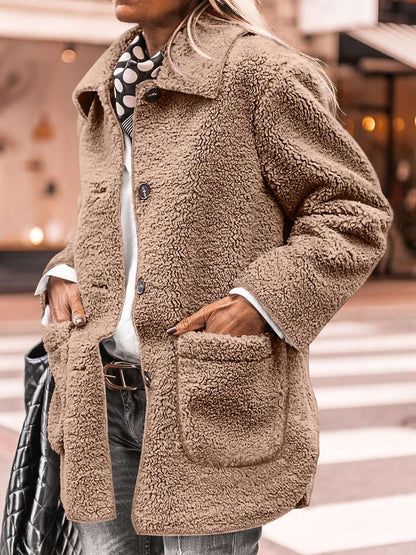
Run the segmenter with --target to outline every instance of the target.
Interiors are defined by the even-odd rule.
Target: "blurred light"
[[[42,159],[36,158],[31,158],[24,161],[24,167],[26,171],[33,172],[40,172],[44,167],[44,162]]]
[[[416,117],[415,115],[414,122],[415,127],[416,125]]]
[[[406,159],[403,158],[398,161],[395,174],[398,181],[403,182],[404,182],[408,181],[411,175],[411,167],[410,162]]]
[[[376,124],[376,120],[371,116],[364,116],[362,120],[362,126],[365,130],[369,132],[373,132],[375,130]]]
[[[383,132],[385,131],[387,127],[387,123],[386,118],[380,118],[377,122],[377,127],[379,132]]]
[[[32,132],[32,135],[35,140],[45,140],[51,139],[54,135],[54,130],[46,115],[43,115],[35,126]]]
[[[38,245],[42,243],[44,239],[44,233],[42,229],[40,227],[36,226],[37,227],[32,228],[29,233],[29,238],[30,242],[34,245]]]
[[[60,55],[61,60],[65,63],[72,63],[75,61],[77,54],[75,48],[75,46],[71,44],[68,44],[62,51]]]
[[[399,117],[395,118],[394,117],[393,123],[394,129],[399,132],[402,132],[405,128],[405,122],[403,118]]]
[[[47,239],[48,244],[58,244],[64,240],[64,230],[61,222],[57,220],[51,220],[46,223],[45,229],[45,235]]]

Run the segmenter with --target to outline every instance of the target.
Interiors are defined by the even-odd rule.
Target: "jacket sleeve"
[[[329,109],[329,98],[322,80],[315,70],[304,62],[283,64],[270,72],[265,72],[256,85],[260,89],[253,110],[253,129],[264,181],[273,193],[280,208],[290,221],[290,233],[285,243],[261,254],[240,270],[233,283],[232,287],[244,287],[256,297],[297,350],[306,348],[341,307],[367,279],[386,250],[388,233],[393,217],[392,208],[383,193],[374,169],[359,145],[343,127]]]
[[[75,234],[74,232],[64,249],[54,255],[49,261],[43,270],[40,279],[50,270],[55,266],[59,264],[65,264],[74,268],[74,248]],[[44,317],[46,307],[48,303],[47,298],[47,288],[39,294],[40,304],[40,319]],[[84,119],[80,114],[78,114],[77,125],[77,131],[78,141],[81,132]],[[82,206],[82,188],[78,196],[76,205],[78,216]]]
[[[270,317],[267,313],[262,305],[258,301],[250,292],[243,288],[237,288],[230,289],[229,294],[238,294],[246,298],[246,300],[252,304],[263,318],[269,325],[272,329],[280,338],[285,340],[287,343],[293,347],[290,342],[284,335],[284,334],[277,325]]]
[[[57,265],[64,264],[74,268],[74,234],[73,234],[64,249],[55,254],[49,261],[43,270],[41,275],[40,280],[54,267]],[[44,315],[46,307],[48,303],[47,294],[47,288],[39,293],[40,305],[40,318],[42,319]],[[81,203],[81,193],[80,193],[77,200],[77,211],[79,214]]]

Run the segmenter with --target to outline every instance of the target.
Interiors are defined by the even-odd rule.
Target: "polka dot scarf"
[[[135,103],[135,88],[138,83],[146,79],[155,78],[160,70],[160,66],[163,60],[164,48],[157,52],[152,56],[149,55],[144,37],[142,31],[139,31],[119,59],[113,72],[114,82],[115,107],[118,118],[124,131],[131,137],[133,124],[133,115]]]

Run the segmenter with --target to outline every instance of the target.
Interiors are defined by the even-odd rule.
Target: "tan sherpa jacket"
[[[145,290],[136,296],[132,314],[141,352],[142,370],[150,373],[143,443],[131,517],[138,535],[203,535],[242,530],[273,521],[293,508],[309,506],[319,452],[318,411],[308,372],[308,347],[323,327],[366,280],[385,251],[392,213],[374,170],[361,148],[329,111],[326,90],[303,57],[232,22],[219,28],[196,26],[201,48],[214,57],[210,62],[190,47],[184,27],[173,41],[172,58],[189,79],[173,71],[165,55],[158,77],[137,84],[132,153],[132,182],[138,241],[137,279],[144,279]],[[44,271],[61,262],[74,266],[88,322],[83,328],[74,328],[71,322],[49,323],[43,330],[56,387],[49,413],[49,440],[61,457],[61,497],[69,520],[95,522],[116,518],[106,418],[106,395],[98,341],[113,334],[122,310],[125,285],[120,207],[123,166],[123,135],[111,102],[112,72],[118,58],[139,27],[129,28],[105,51],[76,87],[72,96],[79,113],[78,137],[82,187],[78,204],[79,216],[75,234],[66,248],[51,259]],[[174,337],[165,331],[204,305],[225,296],[233,286],[243,286],[259,300],[295,347],[291,347],[274,334],[235,336],[193,331]],[[144,181],[150,185],[150,195],[143,201],[137,191]],[[162,93],[151,102],[145,92],[157,85]],[[41,316],[47,298],[41,295]]]

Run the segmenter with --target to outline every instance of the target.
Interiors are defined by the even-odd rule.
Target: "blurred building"
[[[342,110],[338,118],[362,147],[375,167],[385,192],[395,210],[395,219],[390,235],[389,250],[377,269],[379,273],[385,272],[397,276],[416,276],[416,30],[416,0],[268,0],[266,8],[275,29],[287,40],[308,54],[318,57],[326,63],[328,71],[337,86],[339,100]]]
[[[46,261],[66,244],[76,217],[76,202],[79,186],[76,133],[76,111],[70,95],[80,79],[113,39],[130,26],[115,19],[111,0],[1,0],[0,5],[0,221],[0,292],[32,290]],[[416,168],[415,164],[416,114],[416,1],[376,0],[263,0],[264,11],[273,29],[286,41],[327,64],[329,73],[336,84],[342,111],[338,118],[365,150],[376,169],[386,194],[396,211],[395,228],[391,235],[391,247],[378,271],[403,275],[416,275]]]

